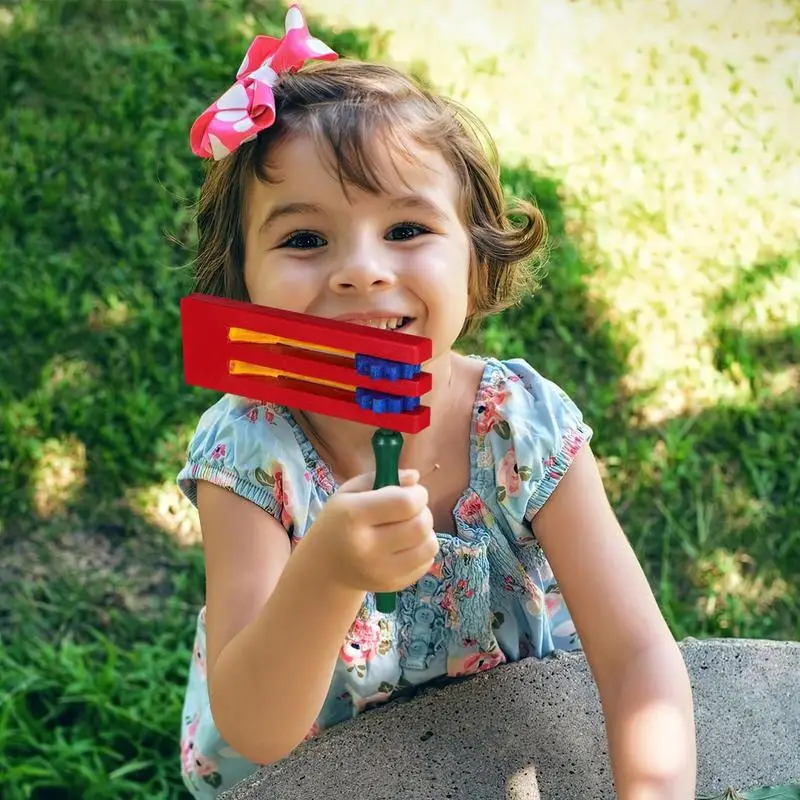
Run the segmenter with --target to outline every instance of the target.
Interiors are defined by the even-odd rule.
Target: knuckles
[[[405,488],[398,499],[398,509],[409,519],[419,514],[421,510],[427,508],[428,494],[426,488],[418,484],[414,486]]]
[[[429,508],[426,506],[423,510],[418,513],[411,524],[413,530],[417,537],[423,539],[427,537],[435,536],[433,529],[433,518]]]
[[[349,527],[357,526],[360,522],[363,515],[357,494],[337,494],[327,502],[326,509],[331,507],[331,504],[335,503],[334,510],[335,514],[340,518],[340,522]]]

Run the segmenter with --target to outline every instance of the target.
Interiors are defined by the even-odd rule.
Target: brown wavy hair
[[[469,284],[471,310],[461,333],[473,331],[481,319],[516,304],[537,286],[535,263],[545,250],[546,226],[543,215],[533,203],[520,199],[506,200],[500,180],[496,147],[481,121],[460,105],[429,91],[414,80],[391,67],[341,59],[334,62],[315,62],[295,73],[282,74],[275,88],[277,122],[227,157],[209,164],[197,206],[198,248],[195,264],[195,291],[240,300],[249,300],[244,280],[246,199],[251,179],[268,182],[267,165],[269,151],[288,135],[302,133],[333,154],[335,169],[346,193],[348,186],[379,194],[384,189],[372,157],[376,139],[413,155],[410,144],[439,151],[453,170],[461,189],[462,219],[472,242],[472,261]]]

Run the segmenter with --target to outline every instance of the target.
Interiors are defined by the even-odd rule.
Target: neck
[[[361,473],[374,470],[374,459],[371,441],[375,428],[322,415],[303,412],[294,412],[296,418],[315,448],[332,469],[337,480],[341,482]],[[449,351],[443,355],[425,364],[425,370],[432,375],[432,391],[422,397],[422,403],[431,408],[431,421],[430,426],[417,434],[404,435],[404,443],[400,461],[400,469],[417,469],[424,476],[436,468],[437,448],[436,443],[441,441],[441,433],[446,423],[450,406],[448,398],[454,379],[459,356]]]

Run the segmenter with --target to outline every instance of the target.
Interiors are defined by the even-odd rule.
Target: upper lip
[[[406,314],[381,311],[374,311],[349,313],[340,315],[334,318],[339,321],[377,320],[388,319],[396,319],[411,318]]]

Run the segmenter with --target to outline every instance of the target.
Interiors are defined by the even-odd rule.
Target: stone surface
[[[408,701],[390,704],[330,730],[283,761],[262,770],[221,797],[225,800],[304,800],[310,799],[427,800],[563,800],[613,798],[602,715],[594,685],[583,654],[561,654],[539,661],[532,659],[502,667],[453,685],[427,691]],[[730,784],[741,791],[760,785],[800,781],[800,643],[741,640],[689,640],[680,643],[693,685],[698,739],[698,794],[716,794]]]

